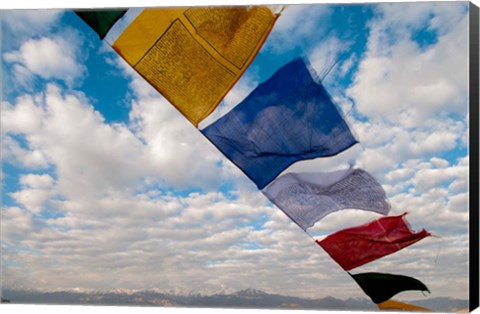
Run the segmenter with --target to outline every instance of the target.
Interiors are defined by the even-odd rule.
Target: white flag
[[[349,169],[326,173],[288,173],[278,178],[262,192],[288,216],[304,230],[310,227],[330,213],[344,209],[359,209],[371,211],[387,215],[391,207],[386,198],[385,192],[379,183],[368,173],[361,169],[354,169],[350,167]]]

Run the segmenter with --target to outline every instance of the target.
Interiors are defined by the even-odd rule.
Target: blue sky
[[[365,296],[352,280],[306,234],[270,203],[240,171],[217,151],[201,134],[70,11],[6,11],[2,13],[2,65],[3,69],[2,130],[2,284],[7,288],[33,288],[41,290],[77,290],[150,289],[208,293],[239,290],[251,287],[273,293],[311,297],[332,295],[342,298]],[[425,282],[434,296],[468,297],[468,153],[468,122],[467,6],[463,3],[400,3],[390,4],[288,6],[250,67],[215,112],[200,125],[201,129],[230,110],[281,66],[298,56],[306,56],[319,74],[335,61],[339,61],[322,82],[340,108],[360,144],[335,157],[297,163],[285,171],[330,171],[348,167],[349,161],[373,174],[386,189],[392,206],[391,215],[407,212],[413,229],[425,228],[437,235],[360,269],[411,275]],[[313,227],[314,234],[323,235],[379,217],[375,213],[347,210],[327,216]],[[422,298],[418,293],[404,293],[403,298]]]

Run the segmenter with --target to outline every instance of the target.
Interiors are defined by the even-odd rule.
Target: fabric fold
[[[412,290],[425,291],[430,292],[428,288],[420,281],[414,278],[408,276],[384,273],[370,272],[351,275],[351,276],[363,290],[372,300],[376,304],[384,302],[400,292]]]
[[[405,219],[406,212],[399,216],[393,216],[383,217],[366,224],[359,226],[342,230],[328,236],[321,241],[315,240],[343,269],[347,271],[398,251],[417,242],[431,234],[424,229],[416,233],[412,231]]]
[[[297,161],[336,155],[357,143],[345,121],[323,86],[314,80],[308,66],[303,59],[295,59],[281,68],[271,77],[260,85],[239,104],[224,116],[202,130],[203,134],[229,159],[235,164],[256,184],[258,188],[262,189],[274,179],[287,167]]]
[[[326,173],[288,173],[276,179],[262,191],[264,195],[304,230],[310,227],[330,213],[344,209],[358,209],[375,212],[383,215],[387,215],[391,207],[386,198],[386,193],[378,182],[367,172],[361,169],[349,169]]]

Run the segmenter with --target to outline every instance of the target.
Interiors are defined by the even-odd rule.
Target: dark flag
[[[406,276],[384,273],[369,272],[367,273],[362,273],[354,275],[350,274],[352,277],[359,285],[362,289],[372,300],[376,304],[384,302],[388,300],[396,294],[404,291],[413,290],[426,291],[430,292],[428,288],[420,281],[414,278]]]

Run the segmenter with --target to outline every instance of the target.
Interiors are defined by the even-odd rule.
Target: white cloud
[[[2,216],[2,227],[0,231],[2,239],[2,244],[11,242],[9,241],[14,241],[25,236],[25,234],[33,230],[34,228],[34,223],[31,214],[17,207],[3,207],[1,212]],[[3,246],[2,248],[2,255],[3,253]],[[8,221],[8,223],[4,222]]]
[[[418,192],[426,192],[433,188],[450,180],[451,180],[457,176],[456,169],[452,168],[445,169],[422,169],[417,172],[413,180],[413,182],[417,188]]]
[[[30,250],[20,255],[24,264],[30,271],[30,277],[11,271],[6,272],[5,286],[14,287],[22,286],[48,289],[71,288],[82,286],[110,290],[112,286],[134,289],[158,288],[165,290],[176,288],[183,292],[198,291],[205,293],[214,293],[227,286],[230,291],[250,287],[252,278],[262,278],[257,288],[276,293],[274,282],[279,279],[285,283],[281,291],[301,295],[310,295],[312,291],[306,287],[298,290],[298,282],[306,283],[304,274],[312,272],[313,278],[324,275],[322,260],[328,260],[313,242],[294,226],[287,224],[286,228],[265,228],[266,235],[252,229],[251,224],[253,217],[264,215],[278,217],[281,225],[289,220],[273,208],[229,200],[216,192],[208,195],[195,194],[182,198],[164,196],[158,200],[145,198],[126,202],[125,196],[114,201],[106,199],[91,205],[96,206],[95,210],[85,211],[81,209],[87,205],[83,199],[77,199],[80,207],[62,208],[67,215],[63,218],[49,219],[47,226],[29,235],[32,225],[23,234],[7,240],[27,244]],[[6,250],[6,259],[15,259],[17,253]],[[249,242],[261,246],[257,249],[248,249]],[[4,223],[9,224],[13,218],[8,216]],[[348,286],[348,278],[343,278],[344,284]],[[122,272],[122,277],[110,276]],[[239,226],[238,220],[244,222],[244,226]],[[109,280],[105,280],[105,274],[109,274]],[[294,259],[297,263],[288,263]],[[248,272],[239,271],[248,268]],[[39,255],[31,252],[43,253]]]
[[[26,175],[22,175],[20,178],[20,182],[22,186],[33,188],[46,189],[52,187],[52,186],[54,182],[53,178],[50,175],[46,174],[39,175],[35,174],[30,174]]]
[[[163,183],[181,188],[188,186],[196,186],[197,182],[202,182],[202,188],[209,189],[222,185],[231,177],[241,180],[235,183],[242,185],[246,181],[239,169],[221,155],[215,147],[194,127],[189,123],[181,113],[155,90],[125,62],[118,57],[107,61],[118,67],[129,81],[129,86],[135,98],[131,101],[132,109],[129,115],[130,122],[129,127],[138,138],[145,144],[149,161],[156,171],[152,175],[159,175]],[[218,109],[210,116],[202,122],[202,126],[213,122],[240,102],[257,84],[245,75],[227,95]]]
[[[320,79],[324,79],[328,81],[333,80],[335,75],[326,75],[332,70],[334,66],[337,67],[337,63],[340,54],[348,50],[351,43],[339,39],[333,35],[332,36],[325,38],[321,43],[314,47],[309,55],[309,59],[311,63],[311,65],[316,71]],[[341,64],[344,66],[343,71],[348,71],[348,59],[345,64]]]
[[[77,62],[79,55],[80,40],[74,31],[66,31],[64,36],[59,35],[52,37],[43,37],[36,39],[30,39],[23,43],[18,50],[12,52],[8,52],[3,55],[4,60],[8,63],[13,63],[17,66],[13,68],[14,74],[18,77],[22,77],[22,85],[29,81],[24,69],[27,69],[35,75],[47,80],[56,79],[60,79],[71,85],[75,80],[79,78],[84,74],[85,70],[84,66]]]
[[[400,124],[393,124],[383,121],[353,122],[353,128],[358,135],[358,139],[364,150],[358,160],[359,164],[373,172],[377,173],[396,168],[398,164],[405,162],[410,159],[417,159],[426,158],[427,160],[438,155],[443,152],[463,147],[462,139],[467,130],[466,122],[460,120],[446,119],[433,120],[425,121],[424,125],[415,129],[408,128]]]
[[[33,213],[41,213],[44,209],[44,204],[48,201],[52,194],[50,190],[42,189],[33,189],[27,188],[29,189],[23,189],[13,193],[10,193],[10,196],[19,204],[20,204],[30,212]]]
[[[34,76],[30,70],[24,66],[20,64],[13,64],[12,68],[13,80],[17,85],[24,88],[29,91],[33,90],[33,86]]]
[[[43,110],[36,104],[34,98],[28,95],[26,95],[18,98],[16,104],[12,105],[7,102],[2,102],[1,113],[2,113],[0,119],[2,127],[1,132],[5,133],[9,132],[22,134],[23,133],[35,133],[41,126]]]
[[[401,189],[393,191],[390,195],[392,206],[392,212],[399,213],[406,211],[410,212],[409,218],[417,228],[425,228],[441,235],[465,233],[468,226],[467,196],[468,164],[468,157],[459,159],[457,163],[447,166],[442,161],[440,168],[438,158],[433,158],[429,161],[406,164],[401,168],[393,171],[384,177],[396,179],[392,182],[395,186],[400,185]],[[409,173],[402,178],[394,175],[398,173]]]
[[[430,161],[435,167],[440,168],[445,168],[449,166],[449,162],[447,160],[440,158],[436,157],[432,157],[430,160]]]
[[[462,194],[458,194],[451,197],[448,203],[448,206],[449,210],[456,212],[464,212],[464,213],[469,211],[469,194],[467,193],[460,193]]]
[[[11,35],[10,41],[20,42],[30,37],[49,31],[52,27],[60,18],[62,14],[62,10],[55,10],[7,10],[2,13],[1,25],[7,28],[8,32],[5,32],[5,34]]]
[[[384,18],[382,22],[384,27],[389,28],[390,33],[397,36],[407,35],[413,31],[426,27],[429,30],[433,30],[437,31],[441,34],[447,32],[461,20],[467,9],[467,5],[452,5],[449,3],[439,3],[435,6],[430,3],[421,3],[409,4],[400,6],[394,3],[387,3],[381,5],[379,12]]]
[[[415,170],[411,168],[401,168],[399,169],[393,169],[395,170],[389,172],[385,177],[388,181],[393,182],[391,181],[396,182],[405,179],[412,176]]]
[[[29,135],[29,140],[32,146],[40,147],[56,167],[61,191],[67,195],[78,195],[81,191],[87,195],[93,195],[117,188],[121,189],[133,187],[138,183],[139,175],[147,175],[146,168],[150,163],[145,155],[145,146],[122,124],[104,125],[103,117],[88,104],[85,104],[81,95],[63,94],[55,85],[48,85],[45,97],[45,122],[42,131]]]
[[[318,27],[318,22],[329,15],[331,10],[329,6],[323,5],[288,5],[278,19],[268,39],[265,44],[267,49],[271,49],[275,52],[280,52],[297,47],[302,46],[312,40],[312,31],[315,31],[318,37],[322,36],[322,28]]]
[[[40,150],[33,148],[24,148],[15,140],[11,136],[2,135],[1,139],[2,143],[1,151],[3,162],[8,162],[12,164],[18,164],[29,169],[42,169],[47,167],[49,163],[44,153]]]
[[[200,181],[205,189],[221,186],[227,178],[225,171],[238,171],[228,166],[224,171],[219,166],[221,157],[212,145],[167,102],[159,97],[155,98],[141,99],[133,104],[131,115],[133,131],[123,124],[106,125],[102,116],[89,105],[81,93],[62,93],[56,85],[48,85],[43,98],[36,97],[20,97],[14,106],[4,102],[2,118],[6,118],[4,128],[6,143],[3,148],[9,162],[18,162],[24,165],[45,166],[48,162],[54,166],[58,175],[58,189],[64,195],[73,197],[81,193],[86,198],[117,190],[132,191],[141,187],[159,184],[165,187],[177,186],[181,189],[197,185]],[[21,144],[8,134],[24,134],[26,144]],[[26,197],[25,193],[16,195],[17,200],[24,202]]]
[[[44,207],[51,197],[55,195],[54,186],[54,181],[52,177],[46,174],[41,175],[30,174],[26,175],[22,175],[19,180],[22,186],[21,190],[8,194],[19,204],[20,204],[31,213],[39,214],[45,209]]]
[[[157,174],[168,183],[179,187],[184,186],[195,186],[200,182],[207,189],[220,184],[226,178],[223,170],[216,165],[221,162],[221,157],[213,146],[202,135],[199,131],[195,128],[169,103],[161,97],[140,99],[133,102],[130,116],[136,135],[145,142],[150,161]]]
[[[439,117],[446,113],[458,113],[463,114],[467,111],[468,71],[467,57],[468,53],[467,39],[468,17],[464,4],[452,3],[438,5],[429,3],[425,4],[389,4],[379,6],[382,18],[374,20],[371,24],[366,56],[360,63],[359,70],[356,74],[354,83],[347,92],[355,101],[359,113],[372,119],[387,119],[392,123],[400,123],[407,127],[422,127],[428,118]],[[425,19],[436,25],[442,24],[441,31],[438,31],[438,41],[424,48],[420,47],[410,36],[413,30],[418,30],[418,23],[424,24]],[[447,14],[447,8],[452,10]]]

